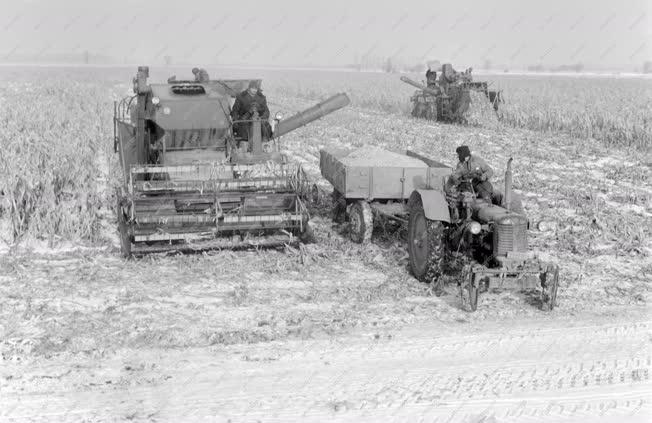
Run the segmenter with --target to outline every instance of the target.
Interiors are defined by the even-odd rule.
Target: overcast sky
[[[486,58],[497,64],[519,67],[540,63],[547,66],[582,62],[588,65],[618,66],[636,64],[652,59],[652,0],[598,0],[586,1],[552,0],[540,1],[508,0],[455,2],[438,0],[385,2],[368,0],[331,0],[314,2],[306,0],[272,0],[264,2],[189,0],[98,1],[94,0],[0,0],[0,55],[5,61],[16,56],[41,56],[88,51],[121,58],[135,58],[144,64],[161,63],[166,54],[176,62],[239,64],[315,65],[344,65],[366,56],[391,57],[398,62],[410,63],[434,59],[453,62],[458,69],[467,66],[481,67]]]

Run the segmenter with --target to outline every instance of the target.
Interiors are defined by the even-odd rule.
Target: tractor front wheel
[[[364,243],[370,241],[373,229],[373,216],[369,202],[362,200],[358,200],[350,206],[349,214],[350,234],[352,240],[357,243]]]
[[[440,294],[442,290],[442,273],[441,266],[445,251],[444,227],[442,222],[433,220],[427,219],[421,202],[420,201],[411,208],[408,223],[408,246],[409,262],[412,273],[419,280],[425,282],[432,283],[436,294]]]

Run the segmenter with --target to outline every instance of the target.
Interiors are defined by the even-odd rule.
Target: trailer
[[[411,150],[388,152],[401,155],[415,164],[406,166],[394,165],[378,165],[370,161],[362,160],[360,165],[347,163],[347,158],[353,151],[341,149],[321,149],[320,154],[320,168],[322,176],[332,184],[333,218],[336,222],[350,221],[350,236],[353,241],[362,243],[370,240],[373,229],[374,218],[380,215],[400,221],[407,222],[408,216],[408,201],[413,191],[429,190],[443,194],[445,180],[453,170],[448,166]]]

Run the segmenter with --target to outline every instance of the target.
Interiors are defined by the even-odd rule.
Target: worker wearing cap
[[[459,162],[451,178],[454,183],[458,183],[463,180],[470,179],[474,190],[479,197],[491,201],[493,192],[493,187],[489,179],[493,176],[493,169],[481,158],[472,154],[468,146],[464,145],[457,148],[456,151],[458,156]]]
[[[247,89],[239,94],[236,98],[231,112],[231,116],[234,122],[234,132],[239,136],[243,138],[249,139],[249,130],[251,127],[251,122],[236,122],[239,121],[250,121],[254,116],[257,111],[258,118],[262,120],[262,135],[263,139],[269,139],[272,134],[271,127],[268,121],[270,114],[267,104],[266,98],[261,91],[257,81],[250,81]]]
[[[429,88],[433,88],[437,86],[437,72],[432,70],[431,69],[429,65],[428,68],[425,75],[426,75],[426,80],[428,89]]]
[[[195,82],[209,82],[210,79],[208,74],[206,70],[202,68],[198,68],[196,67],[192,69],[192,73],[194,74],[195,78]]]

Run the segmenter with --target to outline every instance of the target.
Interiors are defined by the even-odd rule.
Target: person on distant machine
[[[452,182],[457,184],[464,179],[470,179],[473,189],[479,197],[491,201],[494,190],[490,180],[493,175],[493,169],[481,158],[472,154],[468,146],[462,145],[456,149],[459,162],[451,178]]]
[[[426,77],[427,87],[429,88],[433,88],[437,86],[437,72],[432,70],[431,69],[429,65],[428,68],[426,72]]]
[[[195,82],[209,82],[210,80],[209,76],[206,70],[202,68],[198,68],[196,67],[192,69],[192,73],[194,74],[195,78]]]
[[[252,119],[256,111],[262,122],[262,139],[269,139],[272,135],[271,126],[268,121],[270,114],[267,104],[266,98],[262,93],[258,84],[256,81],[250,81],[247,89],[239,94],[236,98],[231,113],[231,117],[234,122],[234,133],[239,136],[248,140],[250,137],[249,131],[251,127],[251,122],[245,122]],[[237,121],[246,121],[244,122],[235,122]]]

